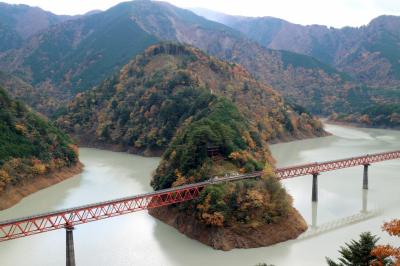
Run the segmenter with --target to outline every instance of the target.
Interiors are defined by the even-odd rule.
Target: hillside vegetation
[[[200,227],[204,225],[220,228],[248,226],[258,227],[278,223],[290,215],[297,221],[303,221],[292,207],[290,198],[272,174],[273,160],[268,148],[268,142],[272,141],[326,135],[320,122],[299,109],[296,111],[286,104],[281,97],[269,87],[252,79],[249,73],[238,64],[230,64],[209,56],[194,47],[170,43],[166,43],[149,47],[144,54],[138,56],[124,67],[117,75],[105,81],[98,87],[77,96],[63,112],[57,120],[57,124],[72,134],[82,145],[109,147],[125,151],[142,152],[148,155],[163,153],[162,160],[152,180],[152,187],[157,190],[205,180],[215,175],[222,175],[227,172],[244,173],[266,169],[267,173],[264,178],[257,181],[245,181],[234,184],[213,186],[203,191],[201,197],[192,203],[180,205],[178,209],[174,209],[178,214],[194,216]],[[304,230],[304,226],[300,226],[291,237],[295,237]],[[218,150],[212,157],[207,150],[211,147]],[[205,230],[204,234],[210,234],[211,230]],[[233,248],[235,243],[224,247]],[[223,248],[218,245],[212,245],[217,248]]]
[[[346,115],[360,113],[363,109],[389,104],[400,104],[400,99],[397,92],[400,85],[397,57],[398,52],[398,17],[390,16],[379,17],[365,27],[336,29],[317,25],[309,26],[296,25],[283,20],[272,18],[249,18],[229,16],[217,13],[209,16],[209,11],[201,14],[225,24],[210,21],[187,10],[181,9],[164,2],[138,0],[119,4],[105,11],[82,16],[68,17],[58,16],[47,13],[43,15],[36,9],[25,6],[20,8],[28,10],[27,19],[34,19],[30,14],[39,12],[41,18],[48,18],[40,21],[41,32],[31,27],[25,28],[24,41],[19,45],[0,51],[0,69],[16,76],[34,87],[23,100],[41,113],[51,115],[59,108],[81,92],[88,90],[117,71],[133,57],[141,53],[150,45],[163,41],[169,41],[190,44],[222,60],[238,63],[244,67],[258,80],[270,85],[279,92],[292,104],[302,106],[314,114],[328,116],[335,113]],[[8,21],[13,21],[3,34],[10,37],[7,30],[22,31],[15,25],[22,25],[21,15],[3,17]],[[7,13],[7,10],[14,10],[10,14],[20,14],[8,5],[0,5],[0,13]],[[9,91],[13,97],[20,97],[13,91]]]
[[[157,43],[157,39],[140,28],[132,19],[127,10],[116,7],[105,13],[103,12],[68,20],[63,23],[59,23],[29,38],[20,48],[7,51],[0,55],[1,61],[0,65],[3,70],[16,75],[36,88],[32,96],[35,110],[49,114],[59,107],[61,103],[65,103],[78,93],[94,86],[124,65],[135,55],[141,52],[151,44]]]
[[[228,171],[242,173],[271,169],[271,158],[265,142],[254,144],[261,139],[259,131],[250,131],[249,122],[241,115],[236,107],[229,101],[216,97],[206,110],[195,116],[189,124],[179,131],[167,149],[152,181],[152,185],[155,190],[168,188],[196,182],[204,181],[213,176],[220,176]],[[291,200],[277,179],[275,179],[270,171],[263,179],[256,181],[245,181],[220,185],[210,186],[202,192],[200,197],[194,201],[179,206],[179,211],[185,211],[189,215],[195,215],[198,220],[209,226],[224,227],[251,224],[255,227],[265,224],[278,223],[288,215],[291,208]],[[211,158],[206,149],[210,146],[219,148],[218,158]]]
[[[5,73],[0,71],[0,85],[8,94],[12,96],[12,98],[20,101],[30,106],[35,106],[41,101],[45,101],[47,97],[46,93],[37,90],[31,85],[19,78],[13,75]]]
[[[83,144],[99,146],[113,146],[121,150],[137,152],[142,152],[146,151],[150,153],[165,150],[179,127],[198,113],[207,109],[214,96],[222,96],[232,101],[243,114],[250,119],[252,130],[259,130],[261,140],[266,141],[274,141],[325,135],[321,123],[301,110],[297,112],[287,105],[280,96],[269,87],[252,79],[249,73],[237,64],[229,64],[209,56],[197,49],[187,46],[171,44],[164,44],[151,47],[128,64],[115,76],[105,81],[98,87],[85,93],[78,95],[74,101],[70,103],[66,109],[61,111],[62,116],[56,121],[60,126],[75,136]]]
[[[2,88],[0,88],[0,195],[7,189],[20,185],[26,181],[33,182],[34,178],[38,176],[42,176],[52,172],[55,172],[65,167],[71,167],[75,165],[79,162],[77,148],[67,135],[31,111],[23,104],[10,98]]]
[[[400,128],[400,104],[387,104],[385,105],[375,105],[371,107],[362,110],[362,111],[348,115],[344,114],[334,114],[330,117],[333,121],[354,123],[358,125],[362,125],[366,126],[384,128]]]
[[[119,4],[103,12],[60,23],[29,39],[21,48],[0,54],[0,68],[22,78],[36,88],[33,95],[34,108],[48,115],[79,93],[88,90],[129,62],[132,57],[143,52],[149,45],[164,41],[170,41],[190,44],[220,59],[241,64],[256,78],[278,90],[298,104],[307,106],[310,111],[328,114],[335,108],[335,100],[346,99],[347,91],[343,89],[349,83],[340,72],[310,57],[281,51],[266,49],[239,32],[224,25],[207,20],[187,10],[181,9],[164,2],[150,1],[132,1]]]
[[[284,50],[311,56],[321,61],[349,74],[367,86],[376,87],[400,87],[400,81],[399,45],[400,35],[398,29],[400,25],[400,16],[381,16],[374,19],[367,25],[359,27],[332,28],[320,25],[310,25],[306,26],[292,23],[278,18],[270,17],[237,17],[207,10],[194,10],[205,17],[234,28],[265,47],[273,49]]]
[[[271,17],[261,17],[257,18],[232,16],[204,9],[194,9],[195,12],[207,18],[224,24],[243,33],[249,38],[268,48],[294,52],[282,52],[282,60],[285,65],[291,65],[296,68],[283,77],[287,82],[280,82],[281,77],[277,75],[263,79],[298,104],[305,106],[314,113],[325,115],[333,114],[332,118],[344,121],[350,121],[369,126],[399,127],[396,121],[397,112],[390,112],[391,106],[400,104],[400,78],[399,73],[400,65],[399,60],[400,48],[399,43],[400,37],[398,29],[400,24],[400,16],[381,16],[374,19],[367,25],[358,28],[346,27],[339,29],[318,25],[305,26],[291,23],[282,19]],[[307,69],[322,70],[329,74],[316,75]],[[296,82],[290,86],[286,85],[294,77]],[[340,78],[330,79],[335,73],[339,73]],[[371,110],[383,108],[382,112]],[[302,73],[294,76],[293,71]],[[258,76],[259,70],[252,71]],[[307,55],[303,58],[300,54]]]

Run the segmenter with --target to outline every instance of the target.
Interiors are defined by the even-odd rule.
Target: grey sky
[[[166,1],[181,7],[202,7],[234,15],[253,16],[271,16],[281,18],[295,23],[304,24],[319,24],[338,27],[347,26],[358,26],[366,24],[373,18],[383,14],[400,15],[400,0],[168,0]],[[57,14],[81,14],[91,10],[98,9],[104,10],[122,1],[116,0],[4,0],[8,3],[22,3],[33,6],[37,6]]]

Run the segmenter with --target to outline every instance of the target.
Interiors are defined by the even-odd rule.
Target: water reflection
[[[312,202],[312,221],[311,228],[313,229],[317,228],[317,224],[318,208],[318,202]]]
[[[318,202],[311,202],[311,229],[315,229],[318,228]],[[362,208],[360,212],[362,214],[367,214],[367,216],[368,216],[372,213],[368,211],[368,189],[362,189]],[[345,220],[349,218],[347,217],[352,217],[355,215],[350,215],[346,217],[345,217],[339,220]],[[336,221],[332,221],[330,222],[334,222]],[[357,215],[359,214],[354,214]]]
[[[299,239],[303,239],[312,237],[331,231],[344,227],[348,225],[358,223],[370,219],[379,215],[383,213],[383,210],[381,209],[368,210],[368,189],[362,189],[362,208],[360,212],[355,214],[351,215],[338,219],[330,221],[321,225],[318,225],[318,202],[312,202],[312,208],[311,206],[312,211],[311,224],[309,230],[299,237]]]
[[[295,247],[296,241],[290,241],[265,248],[241,249],[235,249],[231,251],[226,251],[216,250],[197,241],[195,241],[181,234],[175,229],[161,222],[157,221],[154,228],[154,237],[157,241],[158,245],[162,250],[164,255],[167,259],[168,263],[166,265],[182,266],[227,265],[243,266],[244,265],[255,265],[262,262],[270,261],[270,257],[279,257],[284,258],[290,255],[290,254]],[[184,250],[189,250],[193,252],[182,252],[184,246]],[[164,265],[161,263],[158,265]]]
[[[362,211],[360,212],[365,213],[367,212],[368,202],[368,189],[363,189],[362,194]]]
[[[349,216],[339,219],[327,223],[321,224],[323,225],[313,227],[300,236],[299,239],[303,239],[317,236],[318,235],[326,233],[354,224],[359,223],[378,216],[382,214],[384,210],[378,209],[374,210],[368,211],[362,212]]]

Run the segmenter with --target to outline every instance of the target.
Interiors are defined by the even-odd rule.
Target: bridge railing
[[[369,165],[369,164],[383,161],[396,159],[400,158],[400,151],[393,151],[391,152],[387,152],[355,157],[337,160],[328,161],[320,163],[314,163],[276,169],[276,173],[278,178],[283,179],[291,178],[306,175],[313,174],[330,171],[346,168],[363,165]]]
[[[142,210],[160,207],[194,199],[198,197],[205,184],[200,183],[195,185],[190,185],[173,189],[169,189],[115,200],[92,204],[79,207],[62,210],[13,220],[5,221],[0,223],[0,242],[12,239],[64,228],[121,215]]]
[[[73,226],[142,210],[165,206],[190,200],[197,198],[206,186],[214,184],[254,178],[262,176],[263,172],[259,171],[245,174],[214,178],[208,180],[203,182],[167,189],[152,192],[135,196],[97,203],[82,206],[53,212],[0,222],[0,242],[8,240],[31,235]],[[361,165],[368,165],[372,163],[400,158],[400,151],[395,151],[351,158],[320,163],[307,164],[296,166],[276,169],[276,176],[280,179],[290,178],[303,175],[313,174]]]

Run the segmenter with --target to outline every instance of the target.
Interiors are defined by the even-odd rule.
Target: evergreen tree
[[[369,266],[372,261],[376,259],[371,253],[379,239],[378,237],[373,235],[369,232],[365,232],[360,235],[360,240],[358,241],[353,240],[349,243],[346,243],[346,246],[341,248],[339,252],[341,254],[341,258],[339,258],[339,263],[335,262],[329,258],[326,258],[327,262],[329,266]]]

